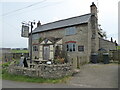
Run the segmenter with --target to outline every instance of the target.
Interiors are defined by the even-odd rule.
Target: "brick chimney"
[[[41,25],[40,21],[38,21],[37,26],[38,27],[42,26]]]
[[[92,4],[90,7],[91,14],[96,15],[94,16],[98,17],[97,14],[98,13],[96,5],[95,5],[93,1]]]

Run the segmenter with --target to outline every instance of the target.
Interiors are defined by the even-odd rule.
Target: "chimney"
[[[37,26],[38,27],[42,26],[41,25],[40,21],[38,21]]]
[[[98,13],[96,5],[95,5],[93,1],[92,4],[90,7],[91,11],[90,9],[92,15],[95,15],[97,18],[97,13]]]
[[[113,42],[113,38],[111,36],[111,42]]]

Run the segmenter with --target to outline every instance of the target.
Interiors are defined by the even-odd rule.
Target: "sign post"
[[[32,34],[33,24],[35,24],[35,22],[30,22],[28,23],[22,23],[22,27],[21,34],[22,37],[29,38],[30,40],[30,63],[32,63]],[[31,29],[30,35],[29,32],[29,26]]]

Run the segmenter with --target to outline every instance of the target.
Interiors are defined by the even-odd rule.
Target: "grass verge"
[[[11,50],[12,53],[28,53],[28,50]]]

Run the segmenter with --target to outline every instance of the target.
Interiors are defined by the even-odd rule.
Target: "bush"
[[[65,59],[61,57],[58,56],[57,58],[53,60],[53,63],[56,64],[64,64],[65,63]]]
[[[18,62],[18,60],[12,60],[14,61],[10,61],[2,64],[2,74],[7,72],[10,65],[17,64]]]
[[[11,62],[10,61],[2,64],[2,68],[6,68],[9,67],[9,66]]]

